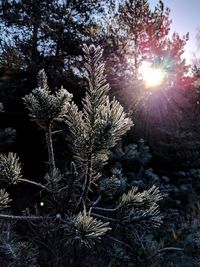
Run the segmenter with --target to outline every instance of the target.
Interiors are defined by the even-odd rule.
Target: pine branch
[[[47,216],[28,216],[12,215],[4,214],[0,214],[0,219],[7,220],[12,220],[27,221],[41,221],[48,220],[57,219],[57,215]]]
[[[167,252],[170,251],[168,252],[173,251],[171,252],[176,251],[182,252],[185,250],[183,248],[173,247],[165,247],[167,248],[160,249],[153,255],[148,258],[150,260],[155,257],[159,257],[161,253],[162,254],[163,252]]]
[[[85,178],[84,179],[83,190],[77,205],[77,210],[84,206],[91,186],[92,181],[97,179],[101,176],[98,172],[107,161],[110,153],[110,148],[112,148],[130,128],[132,125],[132,121],[127,117],[118,101],[115,100],[109,101],[107,94],[110,88],[104,73],[105,67],[104,63],[101,62],[103,51],[99,46],[95,47],[94,45],[89,46],[85,45],[83,47],[85,63],[85,68],[86,72],[85,76],[88,82],[88,85],[86,90],[86,94],[82,102],[83,106],[83,110],[79,111],[77,106],[72,102],[66,115],[66,122],[69,128],[69,134],[68,139],[70,140],[73,153],[77,164]]]
[[[44,70],[41,70],[38,75],[38,88],[34,89],[31,94],[25,96],[23,99],[25,103],[26,107],[29,111],[30,116],[39,126],[45,130],[46,136],[46,140],[48,151],[50,172],[52,175],[55,168],[55,163],[53,147],[52,140],[52,129],[55,123],[64,119],[70,103],[72,95],[68,93],[68,91],[62,87],[57,91],[55,95],[50,93],[47,81],[47,77]]]
[[[86,214],[86,211],[82,212],[84,213],[80,213],[76,216],[73,216],[66,218],[66,222],[64,226],[63,227],[65,231],[66,235],[66,245],[76,244],[79,247],[86,247],[90,248],[94,246],[100,240],[102,236],[104,236],[107,231],[112,229],[109,226],[109,221],[103,222],[91,216],[91,214]]]
[[[45,191],[49,192],[49,189],[40,183],[34,182],[34,181],[22,178],[18,179],[19,182],[24,182],[38,187],[45,190]]]
[[[114,241],[127,247],[132,250],[133,250],[133,247],[132,247],[126,243],[113,237],[106,234],[105,235],[105,236]]]
[[[19,159],[15,153],[11,153],[11,152],[6,156],[7,155],[0,154],[0,179],[3,181],[9,182],[11,184],[16,184],[22,176],[21,171],[21,164],[19,161]]]
[[[70,168],[69,172],[66,173],[67,178],[69,178],[69,182],[67,186],[67,195],[65,199],[65,200],[67,204],[70,200],[73,193],[73,187],[75,182],[76,182],[78,175],[78,174],[75,163],[73,162],[71,162]],[[62,189],[58,191],[59,193],[64,189],[60,188]]]
[[[11,202],[11,198],[10,200],[9,195],[5,190],[6,189],[0,189],[0,210],[4,209],[9,207],[9,203]]]
[[[55,168],[54,150],[53,149],[52,137],[51,126],[49,125],[46,130],[46,141],[48,150],[49,164],[50,170],[50,174],[53,175],[53,171]]]
[[[101,201],[102,197],[100,195],[95,201],[90,204],[90,207],[93,208]]]
[[[91,209],[103,211],[109,212],[113,212],[117,210],[117,208],[112,209],[99,207],[92,206]]]
[[[83,191],[80,198],[78,203],[77,208],[78,210],[80,207],[82,203],[84,208],[85,204],[85,203],[87,196],[91,181],[91,164],[92,160],[91,157],[89,157],[87,166],[85,176],[85,181],[83,189]]]

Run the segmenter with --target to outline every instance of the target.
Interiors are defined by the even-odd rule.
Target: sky
[[[172,21],[171,28],[173,33],[175,31],[181,35],[179,36],[185,35],[188,31],[189,33],[189,40],[186,46],[184,57],[185,57],[188,63],[192,63],[193,59],[194,59],[194,55],[198,58],[200,59],[200,40],[199,43],[199,49],[198,47],[196,38],[199,28],[199,33],[200,31],[200,0],[163,0],[165,7],[169,7],[171,11],[170,15],[170,19],[172,19]],[[150,4],[153,6],[158,3],[158,0],[150,0]]]

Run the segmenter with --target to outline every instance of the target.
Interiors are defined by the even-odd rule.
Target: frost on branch
[[[80,246],[80,247],[84,246],[90,248],[94,246],[108,230],[112,230],[109,226],[109,222],[104,223],[92,217],[84,212],[83,212],[74,217],[68,217],[64,228],[65,230],[66,236],[66,240],[67,244],[75,244]]]
[[[11,184],[16,184],[20,179],[22,177],[21,172],[21,165],[19,161],[19,159],[16,154],[10,152],[9,154],[8,152],[8,156],[1,154],[0,155],[0,180],[5,181]]]
[[[91,166],[93,169],[97,169],[107,161],[110,150],[132,126],[132,122],[130,118],[127,117],[122,107],[116,99],[110,100],[107,94],[110,88],[104,73],[105,67],[103,62],[102,64],[102,58],[103,50],[99,46],[89,45],[91,46],[84,45],[83,49],[84,53],[86,77],[88,85],[86,90],[86,94],[82,102],[83,106],[82,112],[78,108],[73,102],[70,106],[66,118],[66,122],[69,127],[70,133],[68,137],[71,143],[72,149],[76,157],[77,162],[83,167],[90,160],[92,161]]]
[[[136,230],[142,228],[146,229],[154,227],[160,226],[162,219],[159,208],[158,203],[162,198],[158,188],[156,186],[152,186],[149,190],[146,190],[142,192],[139,192],[137,187],[134,187],[129,190],[128,193],[122,195],[119,202],[117,209],[118,217],[122,223],[129,225]]]
[[[0,210],[4,209],[8,207],[9,207],[9,203],[11,202],[11,199],[9,199],[9,194],[4,190],[6,189],[0,189]]]
[[[72,96],[67,90],[62,87],[55,94],[55,95],[50,92],[47,82],[47,77],[44,70],[41,70],[38,75],[38,87],[32,91],[32,93],[24,97],[24,101],[26,106],[29,111],[29,114],[32,120],[36,121],[38,125],[42,128],[48,127],[57,121],[62,120],[66,113]]]

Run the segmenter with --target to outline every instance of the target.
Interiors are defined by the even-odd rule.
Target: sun
[[[142,79],[145,83],[145,87],[148,88],[157,88],[163,83],[165,76],[165,75],[164,71],[160,68],[152,67],[150,63],[148,62],[143,62],[143,63],[139,69],[139,74],[141,75]]]

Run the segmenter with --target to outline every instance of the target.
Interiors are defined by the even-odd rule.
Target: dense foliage
[[[175,266],[179,267],[200,266],[200,226],[199,222],[200,202],[199,191],[200,187],[199,94],[199,64],[192,67],[190,76],[184,57],[184,48],[189,37],[187,33],[181,38],[178,33],[170,34],[170,11],[161,0],[152,8],[148,0],[100,0],[96,1],[42,0],[0,0],[0,27],[2,34],[0,38],[0,124],[0,266],[55,266],[123,266],[144,267]],[[140,69],[143,63],[148,63],[157,68],[161,68],[165,75],[162,83],[157,89],[145,85]]]

